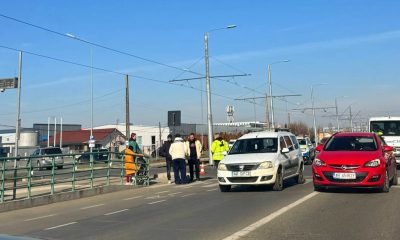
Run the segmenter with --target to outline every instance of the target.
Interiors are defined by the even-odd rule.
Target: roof
[[[385,117],[372,117],[368,120],[371,121],[400,121],[400,117],[396,116],[392,117],[393,116],[387,116]]]
[[[260,138],[277,138],[278,136],[285,135],[293,135],[292,133],[283,131],[279,132],[265,131],[261,131],[259,132],[254,132],[246,134],[239,138],[239,139],[243,139]]]
[[[361,136],[370,137],[375,135],[375,133],[367,132],[340,132],[334,135],[335,136]]]
[[[63,131],[62,134],[62,139],[63,145],[66,144],[78,144],[87,143],[90,137],[90,130],[78,130],[74,131]],[[94,139],[98,142],[103,140],[108,137],[113,133],[116,132],[120,135],[124,135],[116,129],[114,128],[110,128],[108,129],[93,129],[93,133]],[[56,137],[56,142],[59,143],[60,139],[60,132],[57,132]],[[53,142],[54,140],[53,136],[50,136],[49,142]]]

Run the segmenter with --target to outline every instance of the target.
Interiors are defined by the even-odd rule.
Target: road
[[[319,193],[313,191],[310,167],[307,165],[305,173],[307,180],[305,184],[297,185],[290,179],[285,182],[285,189],[279,193],[265,187],[237,187],[228,193],[220,193],[215,177],[215,170],[206,169],[209,178],[187,185],[161,184],[145,188],[138,188],[76,200],[9,212],[0,213],[0,233],[29,236],[44,239],[216,239],[362,239],[399,239],[400,233],[397,226],[400,221],[400,211],[397,205],[400,197],[400,188],[393,186],[388,194],[365,191],[336,190]]]

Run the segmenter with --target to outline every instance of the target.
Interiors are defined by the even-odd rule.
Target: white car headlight
[[[326,163],[325,162],[321,160],[316,158],[314,161],[315,166],[319,167],[324,166],[326,166]]]
[[[364,164],[364,167],[376,167],[380,166],[380,159],[375,159],[373,160],[372,160]]]
[[[259,169],[266,169],[273,168],[273,165],[271,161],[268,161],[261,163],[258,168]]]
[[[218,168],[218,170],[223,171],[227,171],[227,168],[225,164],[223,163],[219,163]]]

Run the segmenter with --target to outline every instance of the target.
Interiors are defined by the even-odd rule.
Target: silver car
[[[49,147],[47,148],[40,148],[38,149],[31,155],[32,167],[36,167],[40,170],[45,169],[43,168],[50,169],[52,168],[53,161],[54,159],[54,166],[58,168],[58,169],[62,169],[63,167],[64,161],[62,156],[58,156],[56,155],[61,155],[62,153],[61,149],[58,147]]]

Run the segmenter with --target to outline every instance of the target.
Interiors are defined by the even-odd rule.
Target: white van
[[[294,177],[298,183],[304,183],[305,181],[303,173],[304,165],[302,154],[295,135],[289,132],[269,132],[266,131],[247,134],[238,139],[232,147],[228,154],[219,164],[217,173],[220,189],[223,193],[230,191],[232,185],[273,185],[274,190],[279,191],[283,189],[283,180]]]

